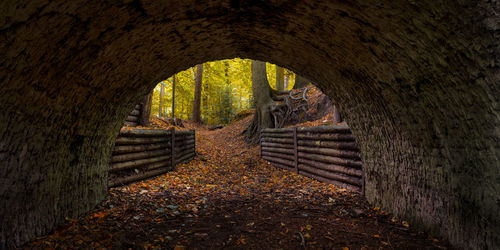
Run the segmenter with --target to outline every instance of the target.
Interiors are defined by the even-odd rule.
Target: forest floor
[[[441,239],[416,230],[406,222],[397,219],[377,207],[370,206],[361,195],[307,178],[288,171],[273,167],[259,157],[259,147],[246,145],[239,134],[250,120],[251,115],[220,130],[210,131],[202,126],[196,130],[196,158],[189,163],[177,166],[176,170],[154,178],[129,185],[110,189],[109,197],[91,212],[76,219],[67,219],[67,223],[58,227],[49,235],[38,238],[23,248],[50,248],[175,249],[299,249],[450,249],[449,245]]]

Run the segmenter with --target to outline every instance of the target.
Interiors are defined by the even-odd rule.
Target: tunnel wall
[[[0,114],[0,200],[0,237],[2,246],[21,244],[36,236],[46,233],[55,225],[89,210],[106,197],[108,163],[115,136],[128,112],[160,81],[176,72],[205,61],[237,57],[269,61],[293,70],[316,83],[320,89],[336,102],[350,125],[362,152],[365,174],[367,199],[374,205],[380,206],[424,229],[439,232],[459,248],[493,248],[499,245],[499,157],[500,113],[498,104],[500,79],[499,44],[499,7],[496,1],[373,1],[282,0],[272,1],[248,0],[172,1],[29,1],[5,0],[0,5],[0,106],[4,109]]]

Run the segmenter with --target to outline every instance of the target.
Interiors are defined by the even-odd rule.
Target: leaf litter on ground
[[[91,248],[180,249],[233,248],[264,249],[272,248],[295,249],[313,248],[354,249],[399,249],[403,248],[436,249],[449,248],[448,244],[443,240],[412,229],[408,223],[402,223],[378,207],[370,206],[361,195],[284,170],[274,167],[260,158],[258,145],[247,145],[239,134],[253,117],[249,115],[219,130],[209,131],[206,126],[187,124],[188,129],[196,128],[196,156],[193,161],[177,166],[176,170],[147,180],[120,187],[110,189],[108,198],[92,211],[77,218],[68,218],[66,223],[55,228],[51,234],[39,238],[27,244],[23,248]]]

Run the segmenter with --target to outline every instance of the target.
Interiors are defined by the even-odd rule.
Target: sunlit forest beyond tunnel
[[[251,72],[250,65],[251,59],[231,59],[204,63],[202,67],[202,78],[201,119],[204,124],[211,125],[220,125],[229,123],[234,116],[240,112],[254,107],[254,102],[252,98]],[[176,117],[185,120],[191,119],[193,106],[195,87],[197,75],[197,67],[193,67],[175,74],[176,88]],[[156,86],[152,97],[151,114],[156,117],[168,117],[172,116],[172,89],[174,77],[162,81]],[[276,72],[282,70],[284,89],[288,90],[292,89],[295,83],[295,74],[291,71],[269,63],[266,66],[267,70],[268,82],[273,83],[270,87],[276,89]],[[300,83],[302,88],[304,83]]]
[[[0,239],[0,249],[77,247],[82,248],[147,248],[158,246],[177,249],[201,247],[228,248],[418,248],[496,249],[500,244],[500,178],[499,163],[500,119],[499,100],[500,78],[500,7],[497,1],[461,1],[429,0],[409,1],[251,0],[87,1],[32,1],[4,0],[0,5]]]

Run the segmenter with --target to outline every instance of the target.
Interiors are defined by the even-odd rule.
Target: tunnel
[[[500,244],[500,189],[499,163],[500,117],[499,99],[500,81],[500,7],[497,1],[462,1],[452,2],[439,0],[407,1],[254,0],[166,1],[136,0],[112,1],[21,1],[7,0],[0,3],[0,82],[0,136],[0,199],[0,247],[20,245],[49,231],[68,217],[74,217],[90,210],[107,196],[107,169],[114,140],[127,114],[158,82],[175,73],[203,62],[237,57],[268,61],[290,69],[311,80],[337,104],[356,137],[364,161],[366,198],[371,203],[381,207],[425,230],[443,235],[457,248],[491,249]]]

